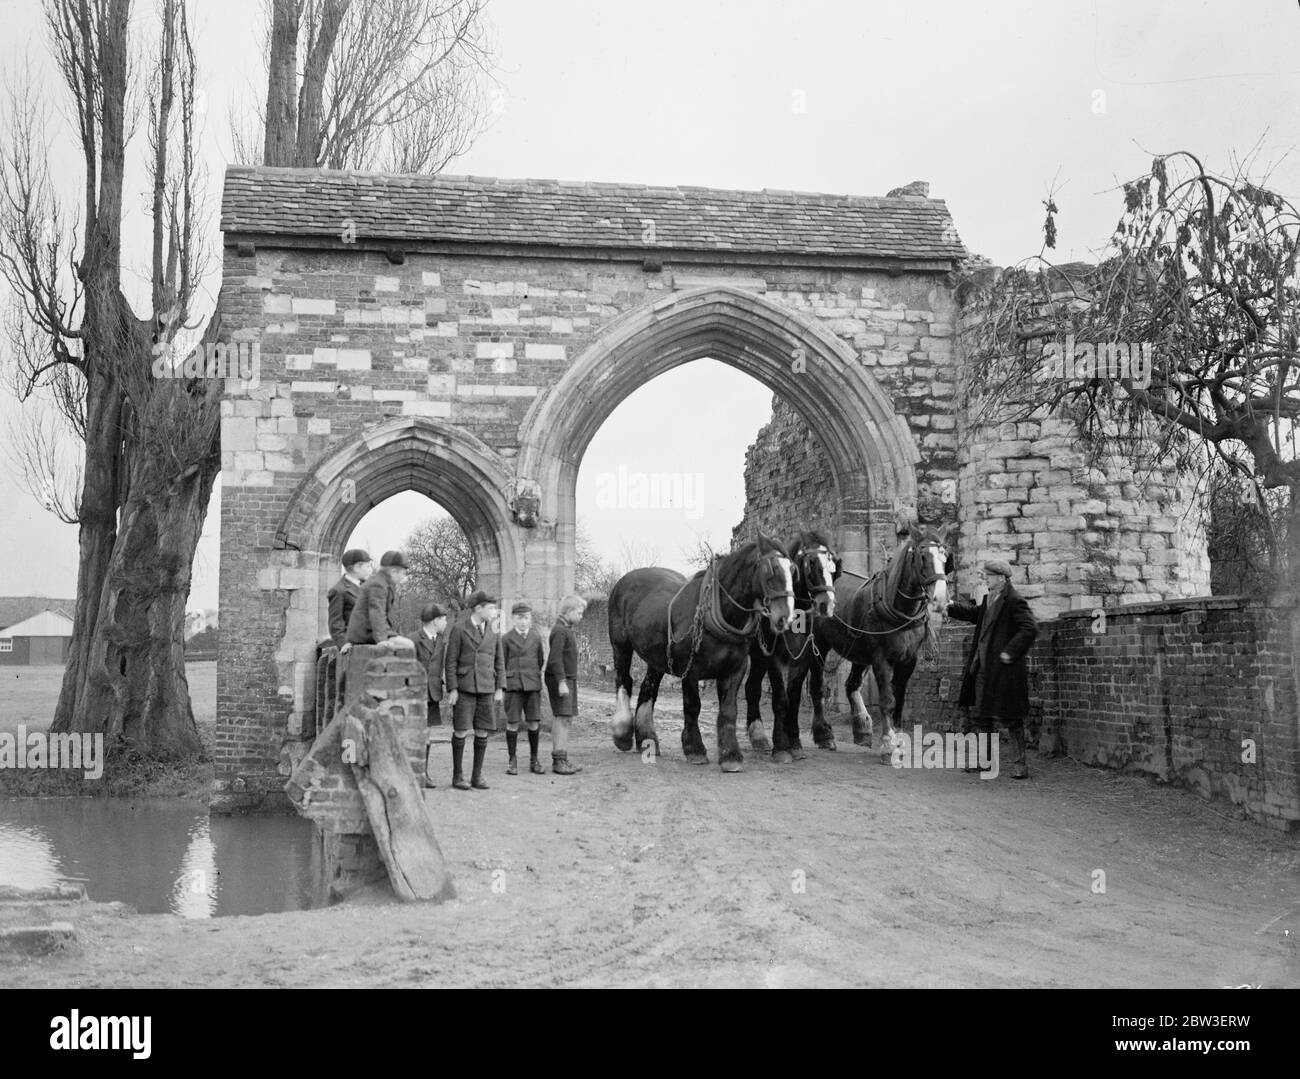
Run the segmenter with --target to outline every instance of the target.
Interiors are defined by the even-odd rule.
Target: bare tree
[[[193,123],[195,63],[185,6],[178,0],[160,2],[153,61],[140,84],[133,73],[129,0],[46,0],[46,18],[56,68],[67,89],[85,169],[80,213],[66,214],[51,181],[45,146],[48,118],[30,88],[11,91],[7,119],[12,129],[0,157],[0,270],[16,306],[6,324],[13,363],[9,378],[21,401],[47,393],[84,444],[80,495],[51,506],[79,525],[79,563],[73,641],[52,729],[102,732],[136,750],[162,757],[200,752],[184,668],[183,635],[191,565],[217,471],[220,385],[216,380],[155,379],[154,359],[191,325],[193,298],[202,268]],[[140,316],[125,292],[121,230],[127,149],[138,113],[143,114],[148,150],[151,222],[149,287]],[[49,487],[59,479],[40,458],[51,450],[49,429],[36,425],[20,448],[35,495],[54,503]]]
[[[1296,273],[1300,215],[1285,198],[1248,180],[1241,169],[1227,177],[1212,174],[1189,152],[1156,157],[1149,172],[1123,186],[1124,209],[1098,266],[1054,267],[1041,255],[996,276],[980,270],[968,280],[985,306],[984,317],[965,333],[974,359],[971,387],[987,409],[1015,419],[1050,413],[1073,416],[1095,458],[1128,456],[1154,433],[1159,449],[1185,473],[1204,479],[1212,460],[1265,491],[1284,491],[1290,502],[1284,569],[1292,591],[1300,568],[1300,462],[1296,457],[1295,422],[1300,413],[1300,356],[1297,352],[1300,288]],[[1048,240],[1052,239],[1054,205],[1048,204]]]
[[[489,54],[484,13],[487,0],[375,0],[361,4],[346,0],[271,0],[267,90],[261,163],[281,166],[373,169],[409,173],[436,173],[468,148],[485,118],[482,89]]]
[[[453,602],[458,603],[474,588],[477,580],[477,565],[470,543],[457,522],[450,515],[431,519],[418,526],[406,540],[403,548],[410,566],[402,591],[443,603]]]

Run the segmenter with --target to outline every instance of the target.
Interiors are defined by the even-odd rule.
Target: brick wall
[[[1140,772],[1235,806],[1258,821],[1286,830],[1300,827],[1300,701],[1295,657],[1300,654],[1300,609],[1228,596],[1107,608],[1104,620],[1081,610],[1040,622],[1038,637],[1029,655],[1031,703],[1030,733],[1037,736],[1040,754],[1065,754],[1086,764]],[[949,622],[941,633],[941,660],[934,667],[922,660],[909,686],[907,723],[941,731],[959,728],[960,673],[972,631],[968,625]],[[1252,742],[1254,760],[1243,760],[1243,740]]]

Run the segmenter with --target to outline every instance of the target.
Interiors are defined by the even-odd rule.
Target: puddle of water
[[[205,808],[173,803],[119,804],[103,800],[60,799],[0,801],[0,884],[32,888],[67,882],[82,884],[93,901],[123,901],[143,913],[174,913],[191,919],[309,909],[325,905],[319,845],[312,822],[295,816],[209,817]]]

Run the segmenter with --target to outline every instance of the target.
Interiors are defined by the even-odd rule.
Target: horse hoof
[[[868,732],[859,732],[855,731],[853,735],[853,740],[855,745],[871,748],[872,742],[872,735]]]
[[[750,742],[751,747],[754,751],[762,753],[770,752],[773,748],[770,739],[766,737],[756,739],[751,739]]]
[[[741,761],[727,759],[720,762],[720,768],[725,773],[738,773],[743,771],[743,765]]]
[[[816,742],[818,748],[830,751],[837,751],[837,744],[833,737]]]
[[[709,763],[708,758],[706,753],[687,753],[686,758],[687,762],[694,765],[705,765]]]
[[[793,756],[789,751],[783,750],[776,750],[772,752],[772,759],[775,764],[788,764],[793,762]]]
[[[633,747],[633,736],[630,730],[625,734],[614,733],[613,740],[616,748],[622,751],[630,751]]]
[[[791,750],[793,759],[797,761],[806,759],[807,755],[806,750],[801,746],[794,746]]]

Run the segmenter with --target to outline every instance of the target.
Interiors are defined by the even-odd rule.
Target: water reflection
[[[0,883],[28,888],[52,886],[62,881],[81,883],[94,901],[123,900],[143,913],[174,913],[189,918],[299,910],[321,905],[320,854],[311,823],[296,817],[209,817],[205,809],[189,803],[116,803],[76,799],[0,801]]]

